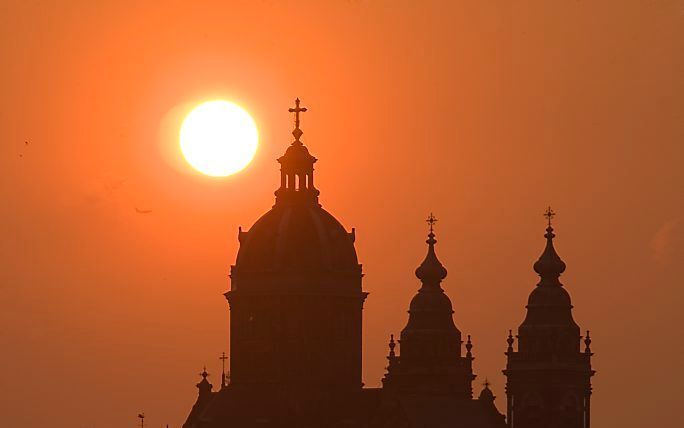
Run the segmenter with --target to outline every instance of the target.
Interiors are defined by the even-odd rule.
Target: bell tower
[[[540,281],[529,296],[526,317],[518,330],[517,350],[514,349],[515,339],[509,330],[506,368],[503,372],[507,377],[507,419],[509,428],[590,428],[591,377],[596,373],[592,369],[589,330],[584,338],[584,350],[580,350],[582,339],[579,327],[573,319],[571,297],[558,279],[567,267],[555,250],[553,240],[555,236],[551,221],[555,214],[549,206],[545,214],[548,221],[545,237],[546,246],[538,261],[534,265],[534,270],[540,277]]]
[[[461,399],[472,399],[472,381],[475,377],[472,371],[472,342],[468,335],[463,355],[461,331],[454,325],[452,303],[441,287],[441,282],[447,277],[447,271],[437,257],[435,250],[436,243],[434,226],[437,220],[431,213],[427,220],[429,227],[427,255],[415,272],[422,285],[410,303],[408,323],[402,331],[400,338],[400,355],[396,356],[394,336],[390,341],[389,365],[383,383],[385,390],[401,393],[419,393],[433,395],[444,395]]]

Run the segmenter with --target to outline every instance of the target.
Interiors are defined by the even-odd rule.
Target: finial
[[[145,416],[144,412],[142,412],[138,414],[138,417],[141,421],[141,428],[144,428],[144,422]]]
[[[209,374],[206,369],[206,364],[203,368],[203,371],[200,373],[198,374],[204,379],[206,379],[209,375]]]
[[[488,378],[485,378],[485,381],[483,382],[483,386],[488,389],[491,384],[488,380]]]
[[[507,351],[508,353],[512,353],[513,351],[513,347],[514,339],[512,334],[512,330],[509,330],[509,334],[507,339],[508,347]]]
[[[473,347],[471,340],[471,336],[469,335],[467,337],[467,341],[466,346],[465,346],[467,351],[466,356],[467,359],[473,359],[473,356],[471,351]]]
[[[393,334],[390,335],[389,350],[390,348],[389,356],[390,358],[394,358],[396,355],[394,350],[396,346],[396,345]]]
[[[534,265],[534,269],[540,276],[542,280],[538,285],[555,285],[562,286],[557,278],[564,272],[566,266],[559,256],[556,252],[553,243],[553,238],[555,238],[554,230],[552,226],[551,220],[556,214],[549,205],[544,215],[548,221],[548,225],[544,236],[547,240],[546,246],[544,251],[538,260]]]
[[[544,235],[549,241],[553,239],[555,236],[554,232],[553,234],[552,219],[555,217],[556,213],[552,210],[551,206],[548,206],[547,210],[545,211],[544,216],[547,220],[547,225],[546,234]]]
[[[438,220],[431,212],[426,221],[429,225],[429,233],[426,242],[428,245],[428,253],[420,266],[415,271],[417,277],[425,283],[427,281],[434,285],[435,281],[437,284],[445,278],[447,274],[446,270],[437,258],[434,247],[437,242],[434,232],[434,225]]]
[[[222,388],[226,386],[226,378],[225,363],[228,358],[225,352],[222,352],[221,356],[219,358],[222,362],[222,367],[221,386]]]
[[[434,216],[435,215],[431,212],[426,220],[426,221],[429,225],[429,231],[432,233],[434,230],[434,223],[435,225],[438,221],[438,219]]]
[[[585,349],[584,353],[588,355],[592,354],[591,353],[590,345],[592,341],[590,337],[590,331],[588,330],[587,329],[586,334],[584,341],[585,345]]]
[[[303,133],[300,128],[300,112],[306,112],[308,108],[300,107],[300,99],[296,97],[295,104],[295,108],[289,108],[288,112],[295,113],[295,128],[292,133],[295,138],[295,142],[293,144],[301,145],[300,139]]]
[[[552,227],[552,223],[551,221],[556,214],[552,209],[551,206],[548,206],[548,207],[544,214],[544,217],[546,217],[548,221],[548,227]]]
[[[426,221],[429,225],[429,230],[428,239],[426,242],[431,245],[434,245],[437,241],[433,238],[435,237],[434,230],[434,225],[437,223],[438,219],[434,216],[435,215],[431,212],[426,220]]]

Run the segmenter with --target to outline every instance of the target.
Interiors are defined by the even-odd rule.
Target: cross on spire
[[[548,221],[548,227],[551,227],[551,221],[556,214],[552,209],[550,205],[545,212],[544,215],[545,219],[546,217]]]
[[[300,99],[296,97],[295,103],[295,107],[288,110],[291,113],[295,113],[295,128],[292,133],[295,137],[295,141],[298,142],[300,138],[303,133],[300,128],[300,112],[306,112],[308,108],[304,107],[300,107]]]
[[[432,214],[434,213],[430,213],[430,214],[426,220],[426,221],[429,225],[429,230],[431,234],[434,232],[434,227],[435,223],[439,220]]]

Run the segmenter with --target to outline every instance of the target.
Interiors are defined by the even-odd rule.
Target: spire
[[[426,221],[429,225],[429,233],[426,242],[428,245],[428,251],[426,256],[422,263],[415,271],[416,276],[422,281],[424,286],[435,286],[439,287],[439,283],[447,276],[447,271],[437,258],[434,247],[437,241],[436,242],[434,231],[434,224],[438,221],[431,212]]]
[[[543,253],[534,265],[534,270],[540,275],[541,279],[538,286],[562,286],[558,278],[564,271],[566,267],[565,263],[561,260],[560,256],[556,253],[553,243],[553,239],[555,236],[551,220],[555,216],[555,212],[549,206],[544,215],[548,221],[548,225],[544,236],[547,240],[546,246]]]

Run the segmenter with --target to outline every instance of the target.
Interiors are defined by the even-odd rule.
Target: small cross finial
[[[200,376],[204,378],[205,380],[209,375],[209,374],[206,370],[206,365],[205,367],[204,365],[203,370],[200,374]]]
[[[228,358],[225,352],[222,352],[221,356],[219,358],[222,362],[222,370],[221,383],[222,387],[226,387],[226,378],[225,363]]]
[[[488,389],[491,384],[486,377],[485,380],[483,384],[483,386]]]
[[[438,219],[434,216],[432,211],[426,220],[426,221],[429,225],[429,229],[430,233],[433,233],[434,231],[434,225],[437,223]]]
[[[300,107],[300,99],[296,97],[295,104],[295,108],[289,108],[288,112],[295,113],[295,128],[292,133],[295,137],[295,141],[299,141],[300,138],[303,133],[300,128],[300,112],[306,112],[308,108]]]
[[[552,209],[550,205],[545,212],[544,215],[545,219],[546,217],[548,221],[548,227],[551,227],[552,224],[551,221],[554,217],[556,214]]]

